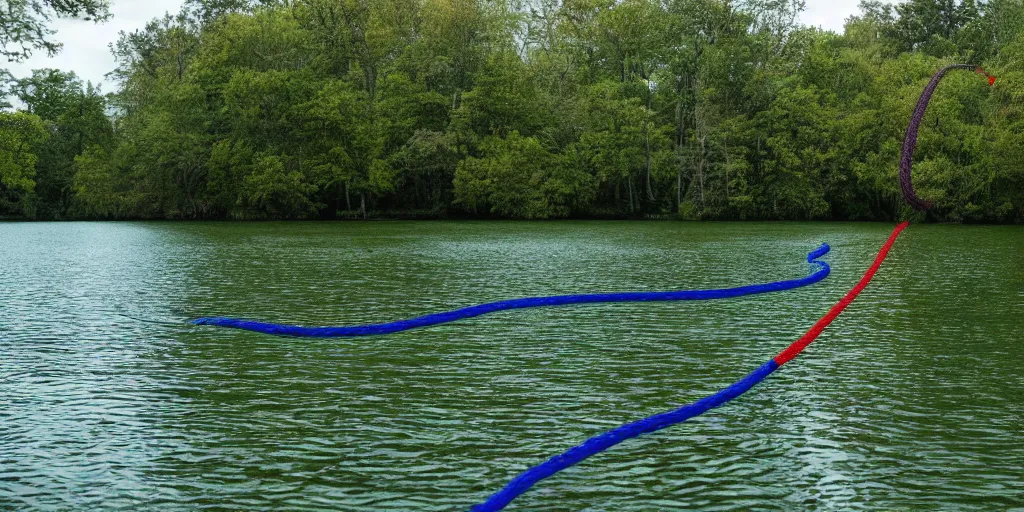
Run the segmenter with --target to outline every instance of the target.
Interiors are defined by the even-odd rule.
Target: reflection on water
[[[0,509],[458,510],[480,501],[523,469],[602,430],[700,398],[746,374],[800,335],[860,277],[892,226],[855,224],[523,223],[375,223],[317,224],[1,224],[0,233]],[[694,421],[620,446],[540,484],[511,507],[522,510],[1001,510],[1024,506],[1024,372],[1020,372],[1024,327],[1024,229],[1016,227],[911,226],[874,282],[809,352],[741,399]],[[832,243],[833,276],[820,285],[787,293],[705,303],[610,304],[503,312],[462,322],[387,336],[344,340],[287,339],[185,324],[193,316],[228,315],[304,324],[345,324],[389,320],[516,296],[731,286],[806,276],[805,253],[824,241]]]

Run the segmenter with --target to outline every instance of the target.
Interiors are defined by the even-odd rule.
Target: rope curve
[[[946,74],[952,70],[972,70],[987,77],[990,86],[995,83],[996,78],[985,72],[982,68],[964,64],[955,64],[940,69],[932,78],[920,97],[913,113],[903,142],[899,167],[900,182],[903,195],[910,205],[915,209],[923,211],[932,208],[932,203],[919,198],[913,186],[911,171],[918,136],[919,128],[935,90]]]
[[[472,507],[471,512],[495,512],[503,509],[516,498],[526,492],[536,483],[622,442],[640,435],[654,432],[684,422],[709,410],[720,406],[741,395],[765,379],[780,367],[793,359],[809,346],[853,301],[869,284],[881,266],[898,236],[910,224],[905,222],[896,227],[881,249],[873,263],[858,283],[805,334],[775,357],[737,382],[715,394],[683,407],[624,425],[594,437],[523,472],[483,503]]]
[[[818,267],[816,271],[804,278],[731,288],[708,290],[691,290],[656,292],[636,292],[572,295],[524,298],[488,303],[394,322],[353,326],[306,327],[302,326],[268,323],[223,317],[193,319],[192,324],[214,326],[247,330],[280,336],[330,338],[381,335],[457,321],[499,311],[539,307],[595,303],[711,300],[782,291],[809,286],[826,278],[831,272],[830,265],[819,259],[830,251],[829,244],[824,244],[808,254],[807,261]]]

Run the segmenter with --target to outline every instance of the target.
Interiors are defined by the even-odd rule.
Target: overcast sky
[[[146,22],[167,12],[177,13],[185,0],[112,0],[113,20],[99,26],[86,22],[59,20],[54,23],[54,28],[58,30],[57,39],[65,44],[63,51],[52,59],[40,53],[22,64],[10,64],[6,67],[17,77],[29,75],[32,69],[45,68],[54,68],[73,71],[84,79],[98,84],[102,82],[104,92],[111,92],[113,88],[103,77],[116,66],[109,50],[109,45],[117,40],[119,31],[130,31],[143,27]],[[801,17],[804,24],[841,32],[846,18],[857,12],[858,0],[806,0],[807,9]]]
[[[74,71],[78,76],[95,84],[103,83],[103,92],[113,92],[113,86],[104,80],[104,75],[114,69],[115,62],[109,48],[110,44],[117,41],[120,30],[128,32],[144,27],[146,23],[154,18],[161,17],[167,12],[178,13],[185,0],[110,0],[113,17],[110,21],[99,25],[87,22],[67,20],[55,20],[52,27],[57,30],[56,39],[64,44],[63,50],[53,58],[46,57],[45,52],[38,52],[24,63],[10,63],[5,67],[17,77],[29,76],[32,69],[47,68],[54,68]],[[4,67],[0,60],[0,68]]]

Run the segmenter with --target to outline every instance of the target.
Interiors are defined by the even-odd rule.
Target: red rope
[[[897,226],[881,249],[872,265],[853,289],[852,289],[817,322],[809,331],[773,359],[780,366],[792,360],[817,339],[820,334],[846,309],[871,281],[888,255],[891,248],[897,238],[904,229],[909,226],[909,222],[904,222]]]

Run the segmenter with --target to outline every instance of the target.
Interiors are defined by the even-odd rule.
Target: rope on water
[[[845,310],[870,282],[888,255],[893,243],[909,223],[902,223],[896,227],[879,252],[874,262],[858,283],[803,336],[775,357],[739,381],[713,395],[675,410],[655,415],[617,428],[594,437],[522,473],[483,503],[472,507],[472,512],[492,512],[501,510],[536,483],[578,463],[591,456],[604,451],[622,442],[640,435],[653,432],[678,424],[724,404],[741,395],[759,383],[780,367],[793,359],[805,349]]]
[[[527,308],[594,303],[675,301],[686,301],[720,299],[789,290],[814,284],[826,278],[831,272],[830,265],[819,259],[830,251],[829,244],[823,244],[808,255],[807,261],[818,267],[810,276],[798,279],[724,289],[651,292],[636,292],[551,296],[514,299],[478,305],[447,312],[432,314],[415,318],[385,323],[354,326],[322,327],[309,327],[269,323],[222,317],[195,319],[192,324],[240,329],[281,336],[329,338],[381,335],[457,321],[499,311]]]

